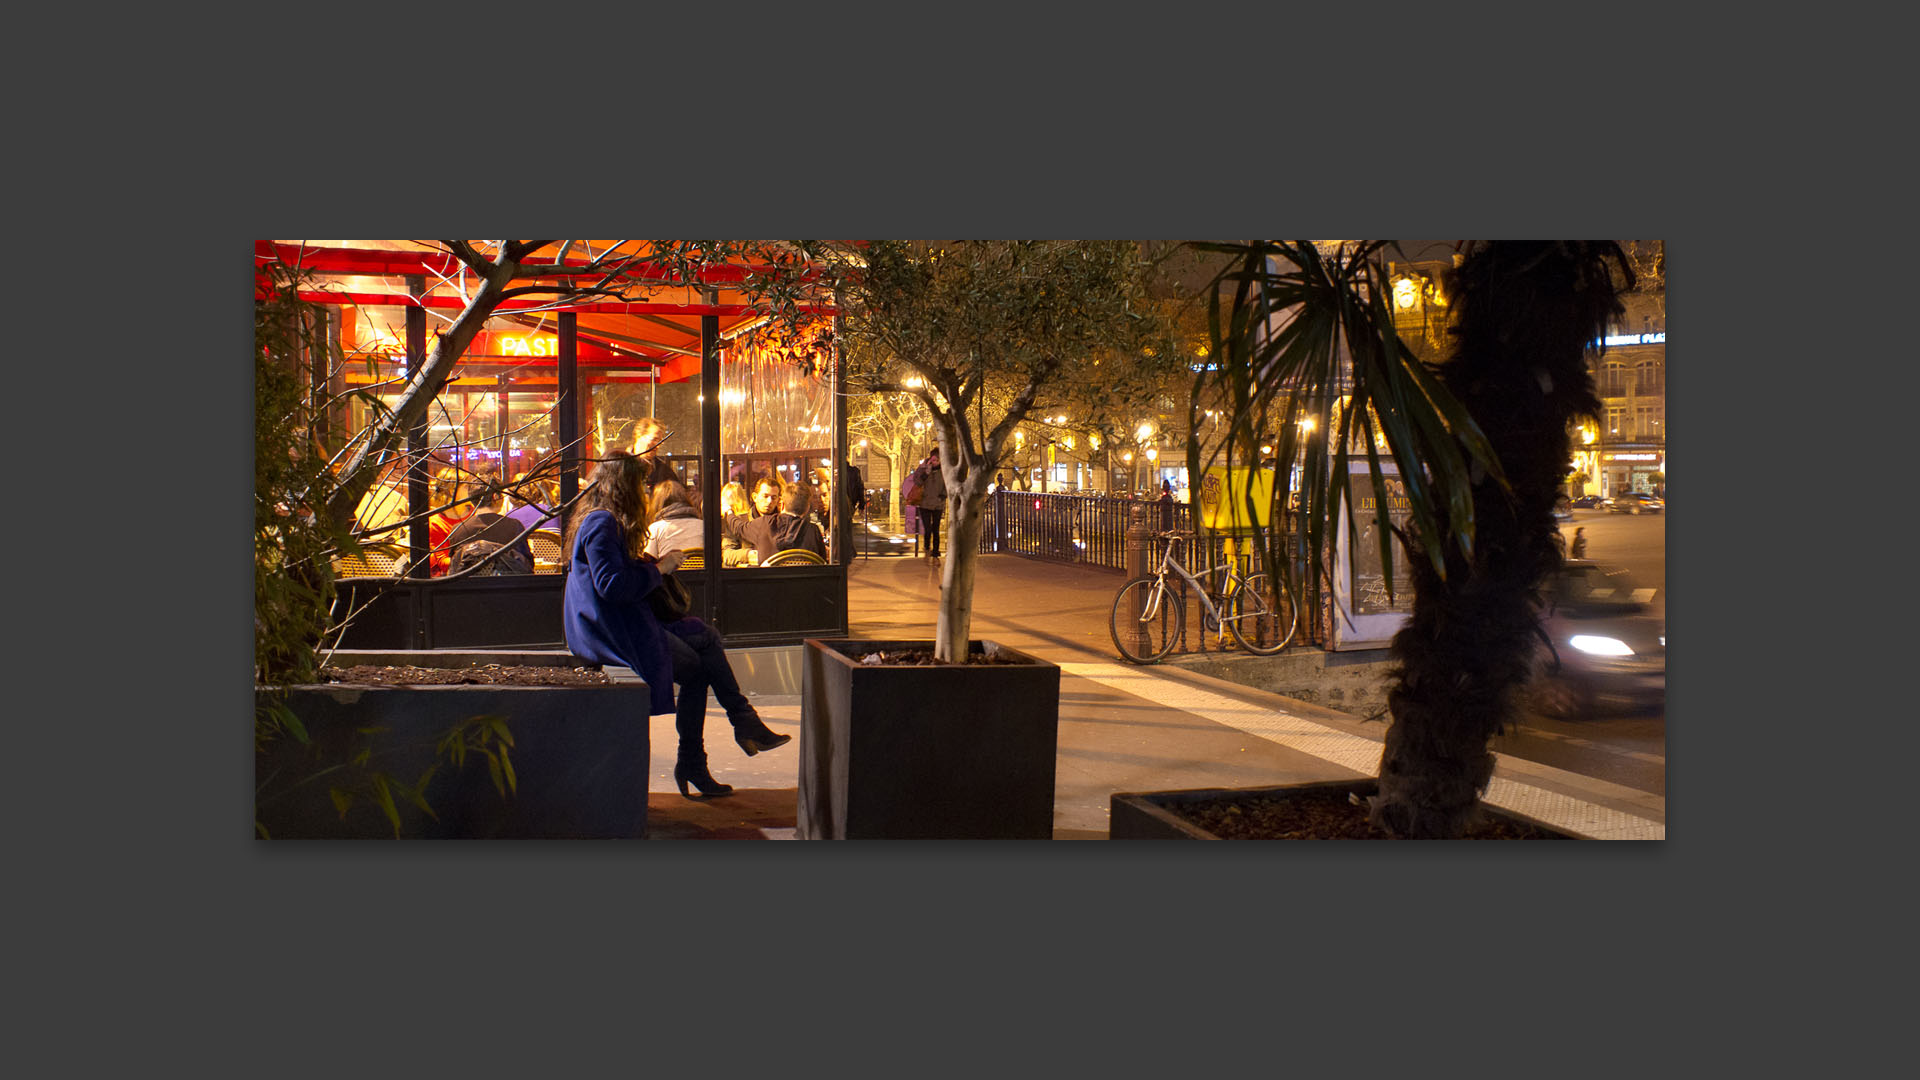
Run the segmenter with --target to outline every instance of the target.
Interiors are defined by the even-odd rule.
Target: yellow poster
[[[1269,524],[1274,478],[1272,467],[1253,470],[1243,467],[1216,466],[1207,470],[1199,486],[1198,505],[1202,522],[1211,530],[1237,530],[1250,528],[1255,524],[1264,527]],[[1250,473],[1257,513],[1252,521],[1248,521],[1246,501]]]

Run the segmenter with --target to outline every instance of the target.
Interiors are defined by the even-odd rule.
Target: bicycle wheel
[[[1178,594],[1169,587],[1156,597],[1157,577],[1145,576],[1130,581],[1118,592],[1112,611],[1109,628],[1114,642],[1123,659],[1140,664],[1154,663],[1169,653],[1180,638],[1186,612]]]
[[[1228,628],[1235,640],[1248,652],[1259,655],[1271,655],[1279,652],[1289,643],[1297,628],[1297,609],[1284,579],[1278,579],[1278,602],[1269,594],[1268,575],[1259,572],[1241,581],[1227,598]]]

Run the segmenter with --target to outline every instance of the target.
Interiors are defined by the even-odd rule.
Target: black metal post
[[[556,413],[561,454],[560,497],[565,509],[557,522],[562,536],[566,535],[573,514],[572,503],[579,491],[579,470],[582,458],[579,447],[580,429],[580,410],[577,356],[577,314],[568,310],[558,313],[556,358],[557,378]],[[563,562],[569,553],[562,551]]]
[[[412,519],[409,529],[409,564],[407,576],[421,578],[430,576],[428,553],[430,548],[429,527],[425,515],[429,506],[428,447],[428,408],[406,433],[408,462],[408,515]],[[405,310],[406,368],[409,380],[418,376],[425,363],[426,310],[417,303]],[[409,296],[420,297],[426,291],[423,277],[415,275],[406,277]]]
[[[720,602],[720,571],[724,556],[720,548],[722,534],[720,496],[722,483],[720,349],[719,318],[715,313],[701,315],[701,392],[702,398],[700,444],[701,475],[700,484],[705,554],[702,618],[719,629],[724,615]],[[701,295],[710,308],[717,305],[717,291],[705,290]],[[657,386],[657,367],[653,378]]]
[[[1127,572],[1129,581],[1148,574],[1149,552],[1153,534],[1148,526],[1145,505],[1137,504],[1130,508],[1130,522],[1127,534]],[[1146,595],[1144,591],[1136,591],[1136,608],[1131,612],[1135,651],[1144,654],[1150,647],[1146,626],[1141,620]],[[1165,602],[1171,602],[1173,598],[1169,596]]]
[[[847,411],[842,354],[839,343],[844,339],[844,326],[837,304],[834,319],[834,344],[831,351],[830,388],[832,392],[833,410],[832,461],[829,467],[830,489],[836,493],[831,515],[835,534],[833,552],[836,563],[849,568],[853,561],[851,555],[854,533],[851,517],[853,503],[852,494],[846,490],[846,464],[849,460],[846,429]]]

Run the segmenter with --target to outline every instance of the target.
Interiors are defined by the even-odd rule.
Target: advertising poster
[[[1412,588],[1406,555],[1397,538],[1391,540],[1394,569],[1393,598],[1390,604],[1378,546],[1375,516],[1376,498],[1366,463],[1349,463],[1349,496],[1355,502],[1342,501],[1335,542],[1334,563],[1334,610],[1332,646],[1335,651],[1385,648],[1412,611]],[[1403,484],[1394,465],[1382,464],[1383,482],[1389,497],[1388,518],[1401,528],[1411,514]],[[1351,518],[1357,527],[1351,541],[1348,534],[1349,506],[1357,504],[1361,509]]]
[[[1358,507],[1355,520],[1359,528],[1352,559],[1350,585],[1355,615],[1372,615],[1410,611],[1412,583],[1406,556],[1397,536],[1390,540],[1393,565],[1392,600],[1390,600],[1379,548],[1375,510],[1376,497],[1364,470],[1350,478]],[[1394,527],[1404,529],[1411,512],[1403,483],[1397,476],[1383,477],[1389,498],[1388,515]]]

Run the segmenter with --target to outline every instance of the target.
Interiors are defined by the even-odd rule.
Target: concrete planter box
[[[1218,840],[1224,838],[1177,815],[1170,808],[1217,800],[1250,797],[1274,797],[1330,791],[1347,792],[1366,798],[1379,790],[1376,778],[1299,783],[1265,788],[1211,789],[1112,794],[1110,801],[1109,839],[1185,839]],[[1482,803],[1484,813],[1520,825],[1529,826],[1554,837],[1576,840],[1576,836],[1527,816]]]
[[[327,684],[289,687],[287,703],[308,730],[314,746],[305,748],[291,739],[278,740],[256,759],[256,779],[281,768],[288,776],[313,773],[315,760],[338,762],[357,745],[355,729],[381,726],[377,747],[394,749],[378,759],[380,769],[411,783],[435,761],[435,745],[447,728],[478,714],[505,716],[514,744],[508,752],[517,777],[517,793],[502,799],[489,777],[485,761],[470,755],[463,770],[443,763],[424,793],[438,820],[399,800],[404,836],[432,838],[633,838],[645,835],[649,762],[649,688],[636,684],[588,687],[538,687],[483,685],[386,687]],[[272,838],[392,838],[392,828],[381,811],[359,804],[342,822],[321,779],[255,809]]]
[[[970,641],[970,651],[1016,657],[1019,664],[908,666],[862,665],[860,657],[881,650],[931,648],[931,641],[808,639],[804,642],[797,837],[803,839],[909,838],[1052,838],[1060,671],[1058,666],[988,641]]]

